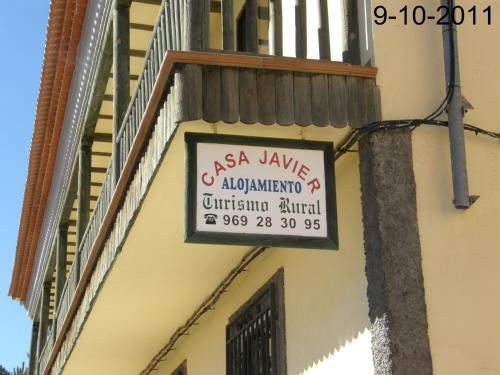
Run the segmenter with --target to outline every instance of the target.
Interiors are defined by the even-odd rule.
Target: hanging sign
[[[187,185],[186,242],[232,244],[281,247],[338,248],[333,162],[333,147],[331,143],[307,141],[186,133],[185,138],[187,149]]]

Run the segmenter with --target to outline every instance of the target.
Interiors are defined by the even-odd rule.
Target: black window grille
[[[187,375],[187,363],[185,360],[177,369],[173,371],[171,375]]]
[[[282,355],[284,343],[284,320],[282,303],[276,303],[283,300],[276,298],[277,294],[282,296],[282,290],[277,290],[278,286],[283,284],[275,281],[281,278],[275,277],[250,299],[230,320],[226,328],[226,375],[277,375],[283,373],[284,365]],[[281,272],[278,276],[282,276]]]

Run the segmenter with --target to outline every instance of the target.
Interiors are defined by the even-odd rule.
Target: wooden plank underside
[[[221,121],[228,123],[234,123],[238,121],[239,117],[239,70],[236,68],[221,68]]]
[[[297,72],[289,72],[261,69],[232,68],[206,65],[197,67],[203,71],[201,84],[194,85],[188,90],[183,90],[184,103],[189,108],[197,96],[195,87],[202,87],[202,116],[194,112],[189,115],[190,120],[201,118],[210,123],[221,121],[227,123],[234,123],[238,121],[249,124],[260,123],[266,125],[276,124],[283,125],[296,124],[302,126],[314,125],[322,127],[329,125],[340,128],[349,125],[355,129],[380,118],[378,91],[374,80],[367,78]]]
[[[220,88],[221,84],[220,67],[214,66],[207,66],[203,68],[203,119],[208,122],[213,123],[217,122],[221,120],[221,103]]]

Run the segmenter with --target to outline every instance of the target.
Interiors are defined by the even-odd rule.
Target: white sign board
[[[186,241],[194,242],[249,244],[265,246],[284,246],[332,248],[337,247],[333,175],[332,148],[330,143],[194,134],[186,134],[188,149],[188,204]]]

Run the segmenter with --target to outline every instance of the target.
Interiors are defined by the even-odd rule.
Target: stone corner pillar
[[[429,340],[421,257],[421,249],[417,219],[416,198],[416,188],[413,168],[411,134],[409,129],[379,131],[365,136],[359,143],[362,204],[366,263],[367,291],[369,306],[369,315],[372,325],[372,348],[376,375],[403,374],[431,375],[433,371]]]

